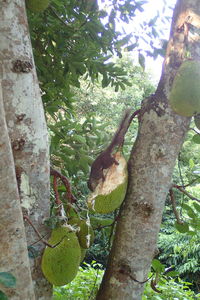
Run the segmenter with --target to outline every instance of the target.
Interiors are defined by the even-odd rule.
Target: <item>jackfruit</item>
[[[200,112],[200,83],[199,85],[200,79],[200,62],[198,61],[189,60],[182,63],[178,70],[173,82],[169,100],[171,107],[177,114],[184,116],[190,117]]]
[[[44,11],[48,6],[49,4],[49,0],[26,0],[26,7],[31,11],[37,13]]]
[[[194,122],[196,127],[200,130],[200,115],[196,115],[194,118]]]
[[[42,263],[41,267],[44,275],[49,282],[54,285],[59,286],[65,285],[73,280],[77,273],[81,258],[81,251],[79,243],[76,234],[72,231],[66,226],[61,226],[52,230],[51,236],[48,243],[52,245],[57,245],[53,248],[47,246],[44,251],[42,258]]]
[[[121,153],[117,152],[114,156],[118,163],[118,165],[114,163],[110,168],[106,169],[104,175],[105,179],[100,182],[93,193],[91,193],[88,199],[88,208],[98,213],[104,214],[109,213],[113,211],[121,205],[125,197],[127,187],[128,179],[127,164],[125,159]]]
[[[89,220],[80,219],[76,217],[72,217],[73,218],[69,219],[69,222],[67,222],[71,225],[74,225],[79,228],[76,233],[79,241],[80,247],[86,249],[90,247],[94,240],[94,232],[89,222]]]

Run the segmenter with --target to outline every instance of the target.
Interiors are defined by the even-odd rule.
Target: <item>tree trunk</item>
[[[0,289],[2,289],[10,299],[35,299],[34,294],[29,263],[25,233],[18,191],[15,173],[14,163],[13,159],[11,146],[8,134],[3,103],[3,99],[1,87],[1,81],[0,84],[0,126],[1,130],[0,141],[0,148],[1,152],[0,159],[0,189],[1,193],[0,202],[1,207],[0,212],[0,241],[1,239],[0,248],[0,272],[11,272],[17,279],[17,283],[16,288],[5,289],[2,285]]]
[[[171,31],[166,56],[164,61],[162,75],[157,89],[154,95],[143,101],[140,115],[138,135],[131,154],[129,162],[129,184],[126,198],[122,206],[114,240],[106,271],[97,297],[98,300],[140,300],[145,285],[136,281],[144,282],[147,279],[152,259],[155,253],[157,238],[160,229],[161,219],[166,197],[170,187],[174,166],[190,122],[190,118],[180,116],[174,113],[168,105],[169,94],[176,71],[184,59],[186,59],[186,51],[190,53],[192,59],[199,60],[200,54],[199,36],[200,18],[200,5],[199,0],[187,1],[189,0],[178,0],[174,10]],[[195,30],[197,33],[194,39]]]
[[[28,215],[31,221],[43,236],[47,236],[48,231],[44,226],[44,219],[49,216],[49,173],[48,136],[42,104],[31,47],[24,0],[12,0],[5,1],[1,0],[0,11],[0,74],[2,81],[3,99],[7,125],[13,153],[16,174],[21,203],[24,215]],[[43,243],[35,243],[39,240],[33,229],[27,223],[26,228],[26,236],[29,249],[31,270],[34,286],[36,299],[51,299],[52,290],[50,285],[44,278],[40,266],[41,255],[44,248]],[[23,279],[22,275],[17,277],[18,283]],[[34,299],[21,296],[19,299]]]

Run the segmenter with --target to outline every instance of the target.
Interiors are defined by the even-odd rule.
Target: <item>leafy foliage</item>
[[[159,41],[160,30],[157,24],[158,14],[149,20],[146,19],[138,25],[138,19],[144,10],[143,7],[148,1],[135,0],[127,1],[102,1],[97,6],[97,1],[80,1],[72,0],[68,1],[60,0],[51,0],[49,7],[41,13],[36,14],[28,11],[28,17],[35,62],[40,84],[43,94],[43,100],[46,111],[51,114],[57,111],[61,106],[72,110],[73,98],[72,87],[80,88],[81,84],[81,77],[85,80],[89,79],[93,83],[100,79],[102,87],[113,86],[117,92],[120,89],[124,90],[126,85],[130,84],[125,70],[114,63],[112,58],[116,55],[121,58],[125,49],[127,52],[134,51],[139,52],[139,62],[144,69],[145,64],[144,57],[145,53],[155,58],[162,53],[163,47],[156,47],[150,39]],[[131,22],[131,33],[127,34],[123,24],[129,24]],[[151,50],[141,52],[142,44],[144,49],[144,42],[148,48],[151,43]]]
[[[89,166],[93,160],[109,142],[110,138],[118,124],[119,117],[126,107],[132,107],[135,111],[139,106],[142,99],[150,95],[155,90],[148,77],[144,72],[146,54],[155,58],[159,55],[164,55],[166,47],[166,40],[160,40],[161,46],[155,45],[159,41],[160,29],[158,25],[159,14],[143,21],[137,21],[144,6],[149,1],[118,1],[112,0],[104,1],[98,6],[97,1],[51,0],[50,6],[43,13],[35,14],[29,12],[28,16],[31,32],[31,36],[34,54],[51,140],[51,156],[52,164],[61,169],[63,174],[70,178],[79,205],[84,206],[84,201],[87,196],[88,191],[86,183],[89,171]],[[180,234],[174,228],[174,217],[171,217],[172,211],[169,205],[163,218],[164,222],[160,236],[159,247],[161,251],[160,259],[168,265],[176,265],[176,268],[185,279],[190,280],[199,274],[199,250],[198,246],[199,228],[199,208],[197,204],[185,203],[187,197],[176,192],[178,207],[184,220],[184,226],[175,225],[177,229],[186,233]],[[193,185],[195,194],[199,178],[199,135],[197,130],[189,132],[180,155],[174,174],[174,182],[182,185],[197,179]],[[104,264],[109,250],[110,228],[96,229],[96,239],[87,256],[89,262],[94,258]],[[195,299],[192,293],[184,291],[185,283],[173,281],[163,283],[165,292],[160,296],[147,289],[144,299],[171,299],[170,284],[175,298],[175,292],[182,299]],[[55,297],[63,297],[58,293],[70,293],[71,299],[79,299],[80,295],[78,291],[78,285],[83,286],[84,279],[88,277],[94,278],[93,270],[88,269],[81,269],[80,276],[71,283],[70,288],[79,279],[75,294],[68,286],[56,290]],[[127,137],[124,149],[125,155],[128,157],[138,126],[133,122]],[[141,67],[134,66],[130,57],[124,53],[133,51],[138,54],[138,61]],[[131,27],[132,34],[126,34],[123,25],[130,23],[135,25]],[[88,289],[84,294],[86,298],[93,283],[87,278]],[[60,196],[64,195],[65,190],[61,184],[59,188]],[[166,16],[161,22],[167,22]],[[118,28],[119,23],[123,30]]]
[[[194,300],[199,298],[199,295],[197,295],[191,290],[190,289],[191,283],[182,281],[181,279],[175,280],[177,279],[163,279],[159,282],[158,289],[162,291],[161,295],[154,292],[148,284],[146,284],[146,285],[143,296],[142,295],[142,300],[170,300],[178,299],[181,300]]]
[[[96,293],[98,289],[104,272],[101,268],[102,267],[94,262],[93,261],[92,266],[86,264],[82,267],[80,267],[78,274],[74,280],[74,281],[67,285],[62,287],[55,287],[53,300],[62,300],[66,299],[75,300],[82,300],[95,299]],[[169,278],[163,278],[159,283],[159,287],[162,291],[162,294],[158,294],[153,291],[148,283],[146,284],[142,300],[172,300],[176,299],[183,300],[193,300],[198,299],[199,295],[195,295],[195,293],[190,289],[191,283],[185,282],[178,278],[178,279],[167,277]]]
[[[100,269],[101,266],[97,264],[93,261],[91,265],[86,264],[84,263],[83,267],[79,267],[79,271],[74,281],[67,285],[59,288],[60,287],[55,287],[54,289],[54,293],[53,300],[63,300],[61,299],[79,300],[77,299],[83,300],[94,299],[101,281],[103,274],[104,271]]]
[[[165,225],[162,225],[162,229],[160,234],[159,239],[158,245],[160,253],[158,258],[163,262],[169,267],[173,266],[173,270],[174,268],[184,280],[193,282],[193,288],[198,291],[198,284],[199,286],[198,280],[200,272],[199,261],[200,263],[200,257],[199,252],[200,254],[199,235],[199,229],[194,236],[187,233],[189,232],[183,233],[179,233],[179,231],[175,230],[172,222],[170,226],[169,220]]]
[[[37,14],[29,13],[29,23],[31,31],[32,42],[37,69],[39,79],[43,93],[43,98],[46,108],[49,112],[60,103],[63,102],[69,105],[71,100],[70,86],[80,87],[79,77],[84,75],[86,80],[89,76],[93,82],[98,78],[100,73],[102,76],[102,86],[104,87],[110,84],[116,86],[124,81],[125,72],[117,67],[109,60],[114,53],[118,53],[121,57],[121,48],[125,46],[129,41],[130,36],[123,35],[115,29],[115,14],[120,11],[120,18],[126,22],[134,16],[137,10],[141,10],[145,1],[132,1],[128,5],[116,4],[109,14],[105,9],[100,9],[94,0],[94,7],[89,7],[89,2],[72,0],[73,1],[62,1],[52,0],[50,6],[43,13]],[[46,72],[46,70],[51,70],[51,72]]]

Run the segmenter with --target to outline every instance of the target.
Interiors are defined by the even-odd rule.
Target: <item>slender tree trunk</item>
[[[29,34],[24,0],[0,0],[0,77],[2,81],[3,99],[7,125],[13,153],[16,174],[21,203],[24,215],[28,215],[31,221],[42,235],[46,236],[48,232],[44,225],[44,220],[49,214],[49,173],[48,136],[37,77],[32,53],[32,49]],[[38,238],[30,225],[26,224],[26,236],[29,249],[31,270],[34,286],[36,299],[51,299],[51,287],[44,277],[41,271],[40,264],[41,256],[44,246],[41,242],[37,244]],[[18,299],[33,299],[22,296]],[[23,277],[18,276],[16,280],[21,281]]]
[[[18,190],[15,173],[12,151],[5,118],[5,114],[3,104],[3,99],[1,87],[1,81],[0,84],[0,127],[1,131],[0,140],[0,189],[1,193],[0,200],[0,241],[0,272],[11,272],[16,277],[17,281],[16,288],[5,289],[2,285],[1,288],[10,299],[35,299],[34,294],[28,256],[26,239],[25,234]]]
[[[190,122],[190,118],[182,117],[174,113],[168,105],[168,97],[175,74],[182,61],[186,58],[186,52],[190,54],[193,59],[200,60],[200,41],[199,37],[200,19],[200,0],[178,0],[174,12],[169,42],[167,51],[163,66],[163,72],[157,89],[154,95],[143,101],[141,108],[141,117],[139,123],[139,128],[138,135],[131,154],[129,162],[129,184],[126,198],[120,212],[120,216],[117,226],[116,233],[108,264],[97,298],[99,300],[140,300],[143,291],[144,285],[133,280],[135,279],[143,283],[147,278],[148,274],[156,246],[157,238],[160,228],[161,220],[166,197],[170,187],[172,175],[175,163]]]

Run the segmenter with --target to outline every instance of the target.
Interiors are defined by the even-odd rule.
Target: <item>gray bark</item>
[[[17,181],[23,214],[28,215],[30,219],[37,229],[42,235],[47,237],[48,232],[44,225],[44,219],[49,216],[49,169],[48,136],[44,114],[31,46],[25,8],[25,0],[0,0],[0,37],[1,41],[0,46],[0,77],[2,80],[2,84],[4,104],[7,125],[11,142],[15,166]],[[38,243],[38,238],[30,225],[26,224],[26,231],[27,243],[31,248],[30,254],[34,257],[30,259],[31,270],[34,286],[36,299],[50,299],[52,291],[50,285],[43,276],[40,266],[41,255],[44,248],[43,242]],[[19,276],[18,281],[23,279]],[[22,297],[19,299],[30,299]]]
[[[28,256],[26,239],[20,202],[15,172],[14,162],[12,152],[5,116],[1,84],[0,80],[0,127],[1,131],[0,140],[0,204],[1,207],[0,212],[0,254],[0,272],[10,272],[17,280],[16,288],[6,288],[3,286],[0,287],[10,299],[16,300],[23,299],[35,299]]]
[[[120,217],[118,222],[115,236],[107,268],[97,298],[99,300],[140,300],[143,291],[144,285],[133,280],[135,279],[141,282],[146,281],[152,260],[153,259],[163,211],[167,194],[170,188],[172,175],[175,163],[190,122],[190,118],[182,117],[174,113],[170,108],[168,104],[168,100],[169,94],[175,74],[182,61],[186,56],[186,51],[190,53],[193,59],[199,60],[200,56],[199,34],[195,35],[195,40],[189,25],[198,33],[200,26],[200,4],[198,0],[178,0],[174,12],[169,41],[166,56],[164,61],[162,75],[157,89],[154,95],[143,101],[141,108],[141,117],[139,123],[139,131],[129,161],[129,184],[126,198],[120,212]]]

